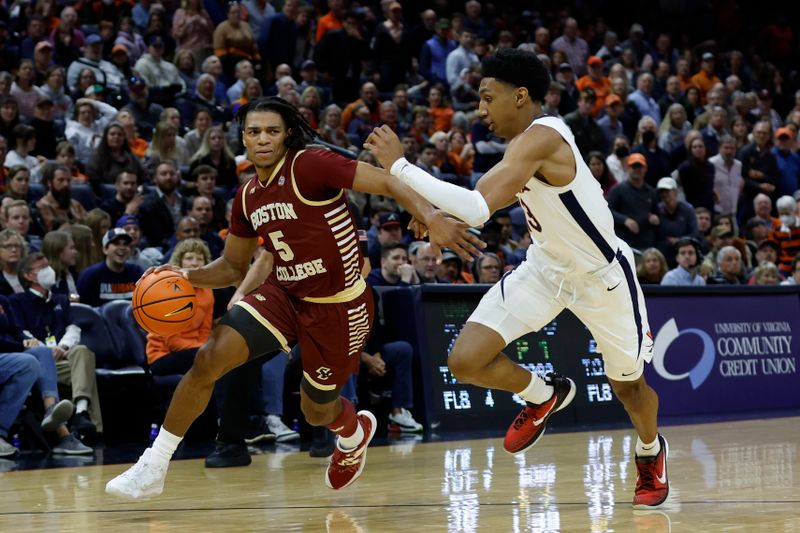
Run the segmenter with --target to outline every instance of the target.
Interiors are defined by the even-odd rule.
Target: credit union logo
[[[652,363],[658,375],[667,380],[676,381],[688,378],[693,389],[699,388],[709,375],[713,367],[716,354],[714,344],[711,338],[705,331],[694,328],[679,330],[675,319],[671,317],[657,333],[654,343],[654,351]],[[680,374],[673,374],[665,368],[665,361],[669,347],[674,341],[684,335],[695,335],[701,339],[703,346],[702,354],[699,361],[692,369]],[[689,360],[694,360],[694,354],[685,354]]]

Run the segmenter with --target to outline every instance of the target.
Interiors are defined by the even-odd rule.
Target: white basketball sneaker
[[[110,494],[125,498],[136,499],[156,496],[162,493],[169,463],[162,463],[151,458],[152,449],[148,448],[144,452],[135,465],[107,483],[105,491]]]

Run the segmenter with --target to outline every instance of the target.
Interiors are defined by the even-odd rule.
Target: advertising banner
[[[646,366],[646,380],[660,394],[660,416],[739,413],[758,410],[800,407],[800,376],[797,369],[798,352],[800,348],[800,300],[796,294],[745,295],[672,295],[658,294],[647,296],[649,320],[655,343],[652,364]]]

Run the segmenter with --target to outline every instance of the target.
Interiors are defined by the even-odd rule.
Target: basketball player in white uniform
[[[607,379],[631,418],[639,437],[636,448],[637,481],[633,503],[636,509],[658,508],[666,499],[669,488],[666,468],[667,442],[657,431],[658,395],[644,382],[643,367],[652,357],[653,342],[649,330],[644,299],[634,271],[634,259],[629,246],[615,235],[612,215],[598,185],[579,152],[570,129],[559,119],[542,115],[541,105],[550,82],[549,73],[534,54],[518,50],[501,50],[483,61],[479,113],[496,135],[510,140],[502,161],[482,176],[473,192],[439,180],[406,161],[398,137],[386,126],[375,130],[365,144],[386,168],[436,206],[475,227],[485,223],[493,212],[518,201],[525,212],[532,242],[525,261],[491,288],[467,322],[449,355],[449,367],[459,381],[515,393],[528,402],[506,433],[504,448],[511,453],[520,453],[534,445],[543,434],[548,417],[572,402],[576,385],[569,379],[552,373],[542,378],[515,363],[500,351],[512,341],[551,322],[565,308],[569,308],[590,330],[603,357]]]

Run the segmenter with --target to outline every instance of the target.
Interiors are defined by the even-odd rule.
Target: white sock
[[[339,448],[344,451],[348,451],[353,449],[357,447],[361,442],[364,438],[365,435],[362,427],[360,421],[357,425],[356,431],[351,436],[347,437],[339,436],[338,439]]]
[[[88,410],[88,406],[89,404],[87,399],[85,398],[81,398],[77,399],[75,404],[76,408],[76,413],[79,413],[84,412]]]
[[[152,447],[153,455],[164,462],[169,462],[177,447],[180,443],[183,437],[174,435],[169,432],[162,426],[161,427],[159,433],[153,443]]]
[[[540,404],[549,400],[552,396],[554,392],[554,387],[546,383],[540,376],[535,373],[531,372],[531,380],[527,387],[517,394],[525,401],[535,404]]]
[[[661,449],[661,446],[657,435],[656,439],[652,442],[648,444],[643,443],[640,437],[637,437],[636,449],[635,450],[636,456],[641,457],[649,457],[658,455]]]

